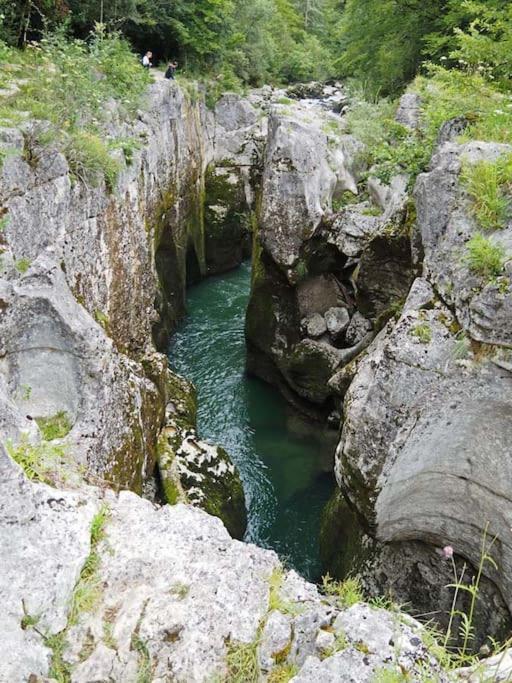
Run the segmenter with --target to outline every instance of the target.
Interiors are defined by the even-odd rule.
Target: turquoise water
[[[318,553],[318,540],[321,511],[333,491],[332,463],[334,448],[334,435],[305,421],[292,411],[277,391],[258,380],[245,375],[244,319],[250,291],[250,265],[244,264],[241,268],[228,274],[206,280],[190,289],[188,295],[188,316],[173,339],[169,353],[172,368],[196,384],[199,397],[198,429],[201,437],[224,446],[240,470],[246,495],[249,517],[246,540],[274,550],[300,573],[311,579],[319,579],[321,568]]]

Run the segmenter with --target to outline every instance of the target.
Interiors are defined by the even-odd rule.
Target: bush
[[[110,155],[108,147],[97,135],[87,132],[77,132],[70,136],[65,147],[65,152],[71,172],[76,178],[86,184],[97,186],[103,177],[108,189],[114,189],[121,169],[119,162]]]
[[[116,34],[108,35],[97,34],[89,43],[78,40],[67,40],[62,33],[47,36],[38,44],[31,45],[22,53],[10,50],[18,61],[9,78],[21,84],[16,92],[6,98],[0,111],[1,118],[14,121],[23,116],[53,124],[36,140],[40,144],[56,144],[64,149],[72,171],[77,178],[86,183],[97,184],[103,176],[110,190],[115,186],[120,166],[110,155],[108,146],[101,141],[101,132],[113,116],[123,119],[133,115],[151,78],[141,66],[127,43]]]
[[[473,211],[481,227],[486,230],[500,229],[504,227],[510,215],[511,199],[505,192],[512,186],[512,155],[494,162],[482,162],[472,165],[466,165],[463,171],[463,180],[466,185],[468,193],[472,201]]]
[[[503,271],[505,263],[505,249],[500,245],[496,244],[481,234],[477,234],[466,244],[467,250],[465,259],[469,267],[472,272],[489,280],[500,275]]]

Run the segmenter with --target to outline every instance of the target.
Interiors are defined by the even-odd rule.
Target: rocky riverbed
[[[8,150],[0,174],[0,203],[2,215],[0,285],[1,572],[0,591],[5,609],[0,624],[5,653],[0,664],[0,681],[171,681],[240,680],[240,660],[253,666],[253,680],[372,680],[384,670],[405,671],[417,681],[426,669],[436,681],[448,678],[428,648],[423,628],[409,617],[360,603],[348,609],[283,567],[275,554],[231,539],[245,533],[245,509],[240,477],[225,451],[202,440],[196,429],[194,388],[170,371],[162,352],[184,311],[186,285],[233,267],[252,251],[253,281],[246,326],[250,370],[275,386],[305,414],[342,427],[335,468],[340,492],[325,523],[334,566],[343,547],[336,523],[348,503],[361,524],[361,572],[368,586],[418,607],[444,611],[450,602],[449,575],[437,548],[453,545],[456,563],[478,564],[483,529],[493,537],[497,570],[486,564],[478,632],[499,634],[510,621],[510,456],[511,359],[510,271],[484,287],[459,256],[463,244],[477,229],[460,179],[461,160],[494,159],[510,150],[497,144],[458,144],[446,130],[427,173],[419,176],[413,193],[407,178],[398,175],[385,187],[365,169],[362,143],[346,131],[343,114],[349,99],[341,86],[317,86],[287,92],[265,88],[246,96],[225,95],[211,112],[200,96],[189,97],[176,83],[156,82],[150,89],[147,106],[131,124],[120,123],[113,108],[111,126],[139,142],[114,188],[87,186],[73,177],[61,150],[39,146],[32,121],[0,132],[1,147]],[[420,125],[419,100],[408,94],[396,116],[407,126]],[[361,194],[361,201],[340,207],[344,193]],[[510,226],[498,236],[508,246]]]

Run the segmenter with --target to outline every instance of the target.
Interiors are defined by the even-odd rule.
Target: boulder
[[[336,308],[331,308],[326,312],[324,317],[327,329],[329,333],[335,340],[341,338],[347,329],[350,323],[350,315],[347,309],[343,307],[334,307]]]

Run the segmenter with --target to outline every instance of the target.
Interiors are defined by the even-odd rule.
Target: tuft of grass
[[[96,134],[85,131],[79,131],[70,136],[65,148],[65,152],[72,175],[86,185],[97,186],[103,178],[108,189],[112,191],[115,187],[121,170],[119,162],[111,156],[108,147]]]
[[[372,679],[372,683],[410,683],[411,679],[408,675],[396,667],[387,667],[376,670]]]
[[[467,242],[466,249],[465,260],[470,270],[474,273],[489,281],[498,276],[502,273],[504,268],[506,255],[504,248],[500,245],[494,243],[483,235],[478,233]]]
[[[503,229],[511,215],[511,202],[510,191],[512,187],[512,154],[505,158],[492,162],[482,161],[472,165],[467,165],[463,168],[462,177],[463,182],[471,199],[473,212],[480,226],[485,230]]]
[[[99,555],[97,546],[105,537],[105,527],[110,515],[110,510],[108,506],[103,504],[93,518],[90,529],[90,536],[91,548],[83,567],[73,593],[68,621],[68,625],[75,625],[78,621],[81,614],[85,612],[91,612],[96,605],[101,595],[101,584],[98,575],[98,571],[101,559]]]
[[[63,438],[71,431],[72,427],[69,417],[65,411],[60,411],[54,416],[46,418],[35,418],[44,441],[54,441],[52,440]]]
[[[269,579],[270,592],[269,595],[269,611],[277,610],[284,614],[297,615],[301,610],[300,606],[290,601],[284,600],[280,592],[284,577],[284,571],[280,568],[275,568],[272,573]]]
[[[322,587],[323,591],[326,595],[336,597],[339,608],[348,608],[358,603],[363,601],[364,597],[360,581],[357,577],[350,577],[342,581],[336,581],[328,574],[322,578]]]
[[[171,588],[170,592],[181,600],[185,599],[189,593],[191,587],[181,582],[176,582]]]
[[[287,683],[298,673],[299,669],[298,665],[292,664],[284,664],[277,667],[271,671],[267,679],[267,683]]]
[[[52,658],[49,671],[49,678],[56,681],[58,683],[69,683],[71,679],[71,666],[64,660],[64,654],[67,646],[66,635],[66,631],[63,631],[55,635],[49,635],[44,638],[45,645],[52,651]]]
[[[46,442],[36,445],[32,445],[25,439],[15,446],[10,443],[6,444],[8,453],[13,460],[22,467],[28,479],[43,482],[49,484],[53,483],[53,475],[59,462],[65,458],[65,450],[60,446],[55,446]]]
[[[134,635],[132,638],[131,646],[133,650],[137,651],[139,656],[139,662],[137,674],[136,683],[151,683],[153,678],[153,667],[151,661],[151,657],[147,645],[138,635]]]
[[[21,274],[25,274],[29,269],[31,265],[31,261],[27,258],[19,258],[21,259],[16,260],[14,265],[15,265],[16,270]]]
[[[277,101],[278,104],[283,105],[290,105],[294,103],[294,100],[291,99],[286,97],[280,97]]]
[[[432,331],[430,326],[427,322],[423,322],[418,324],[410,330],[409,334],[412,336],[417,338],[421,343],[427,344],[432,341]]]
[[[95,548],[105,537],[105,527],[110,515],[110,509],[107,504],[103,504],[100,509],[93,518],[90,531],[92,548]]]
[[[257,683],[260,679],[260,669],[258,661],[257,652],[258,640],[251,643],[229,643],[226,662],[228,671],[226,683]]]

